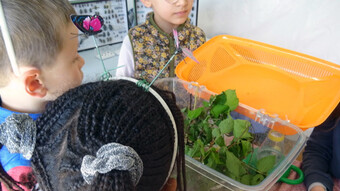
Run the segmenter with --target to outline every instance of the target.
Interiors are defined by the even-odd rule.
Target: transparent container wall
[[[239,190],[267,190],[277,182],[277,181],[289,167],[301,151],[306,141],[306,138],[301,129],[293,125],[274,116],[268,116],[262,108],[258,110],[247,106],[240,103],[237,109],[232,114],[233,119],[244,119],[249,121],[252,125],[250,131],[254,136],[253,144],[255,148],[260,146],[267,136],[269,130],[273,129],[283,134],[284,136],[284,150],[283,152],[284,158],[278,165],[260,184],[253,186],[246,185],[228,177],[219,172],[210,168],[186,155],[187,179],[187,184],[188,190],[202,191]],[[165,78],[156,81],[155,85],[161,89],[170,91],[174,93],[176,97],[176,102],[180,109],[187,107],[192,109],[194,105],[199,106],[201,105],[203,100],[208,100],[214,93],[207,90],[204,87],[194,83],[189,83],[176,78]],[[233,139],[227,138],[225,140],[227,144]]]

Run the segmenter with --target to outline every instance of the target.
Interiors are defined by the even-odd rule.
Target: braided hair
[[[114,81],[96,82],[86,84],[70,90],[48,105],[45,112],[37,120],[37,138],[36,147],[31,160],[32,167],[40,187],[45,191],[71,190],[103,190],[107,191],[114,190],[160,190],[166,181],[169,173],[174,149],[174,131],[172,122],[164,108],[150,92],[146,92],[134,83],[126,80],[118,80]],[[113,142],[134,148],[143,162],[143,173],[137,185],[133,186],[129,171],[113,170],[104,174],[98,174],[92,184],[87,184],[84,180],[80,171],[82,160],[85,155],[95,155],[101,146]],[[176,121],[179,150],[176,158],[178,190],[185,189],[183,116],[175,103],[175,99],[172,93],[154,89],[159,93],[169,107]]]

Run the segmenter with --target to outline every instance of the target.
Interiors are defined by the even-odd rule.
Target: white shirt
[[[117,66],[120,67],[116,71],[116,76],[120,76],[120,77],[124,76],[129,77],[134,77],[135,66],[134,62],[133,53],[131,42],[128,35],[123,40],[120,52]],[[124,66],[122,67],[119,66]]]

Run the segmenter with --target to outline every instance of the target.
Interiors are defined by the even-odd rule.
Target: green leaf
[[[204,147],[203,142],[202,145],[200,148],[200,153],[202,158],[205,158],[206,153]]]
[[[215,162],[213,157],[211,157],[211,153],[208,157],[206,164],[206,166],[211,167],[209,168],[215,169],[217,165]]]
[[[234,90],[227,89],[229,90],[224,91],[224,93],[227,97],[226,103],[229,107],[230,111],[232,111],[236,109],[239,103],[239,99],[237,98],[236,91]]]
[[[200,139],[196,139],[198,140],[194,143],[193,148],[189,149],[188,155],[193,158],[196,157],[201,157],[202,150],[201,148],[205,149],[204,148],[204,146],[201,140]]]
[[[221,134],[231,133],[233,131],[234,125],[234,121],[229,115],[228,118],[223,120],[223,121],[220,122],[219,127],[219,128],[221,132]]]
[[[190,147],[187,145],[185,145],[185,154],[189,155]]]
[[[226,94],[225,95],[222,91],[222,93],[218,95],[217,94],[215,99],[213,103],[213,104],[217,104],[224,105],[226,103],[227,99]]]
[[[188,137],[189,139],[190,140],[194,142],[198,139],[199,131],[197,130],[197,126],[193,125],[192,125],[189,130],[189,132],[190,132]]]
[[[249,154],[252,150],[252,147],[251,142],[247,141],[241,140],[242,150],[242,154],[243,154],[242,158],[243,158],[248,155],[248,152]]]
[[[238,176],[236,176],[233,174],[229,173],[228,176],[233,179],[236,180],[238,179]]]
[[[270,155],[265,157],[264,157],[257,161],[257,168],[259,172],[266,173],[271,170],[274,166],[275,164],[276,156],[274,155]]]
[[[222,163],[221,162],[219,159],[218,153],[217,153],[215,148],[211,148],[208,160],[208,163],[206,165],[214,169],[216,169],[217,165]]]
[[[209,106],[211,106],[214,102],[216,100],[216,96],[212,95],[209,100]]]
[[[247,173],[246,169],[245,168],[242,164],[241,162],[240,165],[241,163],[240,168],[240,176],[242,176]]]
[[[186,118],[185,117],[184,124],[186,127],[187,128],[189,128],[190,122],[190,120],[189,120]]]
[[[187,117],[192,120],[198,118],[196,117],[200,116],[203,110],[203,108],[198,108],[194,110],[189,110],[188,113]]]
[[[235,120],[234,121],[234,126],[233,133],[234,137],[238,138],[242,138],[246,139],[248,138],[252,138],[251,134],[247,131],[249,131],[249,127],[251,126],[250,122],[246,120],[237,119]]]
[[[242,176],[241,179],[241,183],[248,185],[250,185],[252,178],[253,178],[252,175],[248,174],[246,174]]]
[[[202,139],[198,139],[196,142],[200,147],[204,147],[204,145],[202,141],[200,140]]]
[[[198,153],[197,150],[196,150],[193,148],[189,148],[187,152],[187,155],[193,158],[193,157],[197,157]]]
[[[233,153],[236,157],[241,158],[241,151],[242,149],[240,144],[241,144],[240,140],[236,140],[238,141],[232,141],[231,145],[233,145],[229,147],[229,151]]]
[[[205,108],[206,108],[210,106],[209,102],[205,101],[202,102],[202,103]]]
[[[261,174],[257,174],[252,178],[251,183],[251,185],[256,185],[260,183],[264,180],[264,176]]]
[[[227,157],[226,162],[226,166],[229,172],[235,176],[238,177],[240,177],[241,174],[240,173],[241,163],[239,159],[231,152],[227,151],[226,153]]]
[[[224,138],[221,136],[219,136],[215,141],[215,143],[221,147],[224,147],[225,145]]]
[[[212,135],[215,139],[216,138],[221,136],[221,133],[219,129],[217,128],[213,128],[212,133]]]
[[[235,120],[231,117],[229,112],[237,107],[239,102],[235,90],[227,90],[216,96],[211,96],[209,102],[203,101],[202,104],[203,106],[192,111],[186,108],[182,110],[183,114],[185,117],[185,126],[186,140],[185,153],[193,158],[210,167],[226,175],[235,180],[243,183],[249,185],[253,183],[257,184],[263,180],[268,172],[259,174],[254,179],[253,175],[261,171],[250,170],[246,170],[246,164],[241,162],[249,152],[253,152],[252,145],[253,138],[251,133],[249,133],[250,122],[248,121],[239,119]],[[226,146],[225,139],[226,137],[232,135],[233,140]],[[256,165],[256,161],[254,161],[254,166]],[[261,168],[266,169],[266,167]]]
[[[210,111],[214,118],[220,117],[218,116],[221,114],[228,109],[228,106],[226,105],[214,105],[211,109]]]
[[[219,155],[219,159],[222,161],[226,161],[226,152],[228,151],[226,147],[224,146],[220,148],[218,153]]]
[[[212,128],[210,128],[208,123],[203,123],[204,135],[205,133],[206,138],[206,142],[204,142],[205,145],[211,142],[213,137],[212,136]]]

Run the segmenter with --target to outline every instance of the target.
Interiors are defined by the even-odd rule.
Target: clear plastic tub
[[[201,191],[242,190],[262,191],[270,189],[291,165],[301,151],[306,141],[306,137],[301,129],[294,125],[275,116],[268,116],[263,109],[257,110],[240,103],[237,109],[232,114],[233,118],[249,120],[252,125],[251,132],[256,135],[253,144],[259,146],[264,140],[270,129],[273,129],[283,134],[284,134],[284,158],[272,172],[258,185],[251,186],[243,184],[219,172],[210,168],[190,157],[186,155],[187,185],[188,190]],[[193,107],[194,103],[199,105],[203,100],[208,100],[214,93],[209,91],[203,86],[198,86],[194,83],[190,83],[176,78],[164,78],[156,81],[155,85],[160,88],[173,92],[175,95],[177,100],[177,104],[180,108],[189,107]]]

